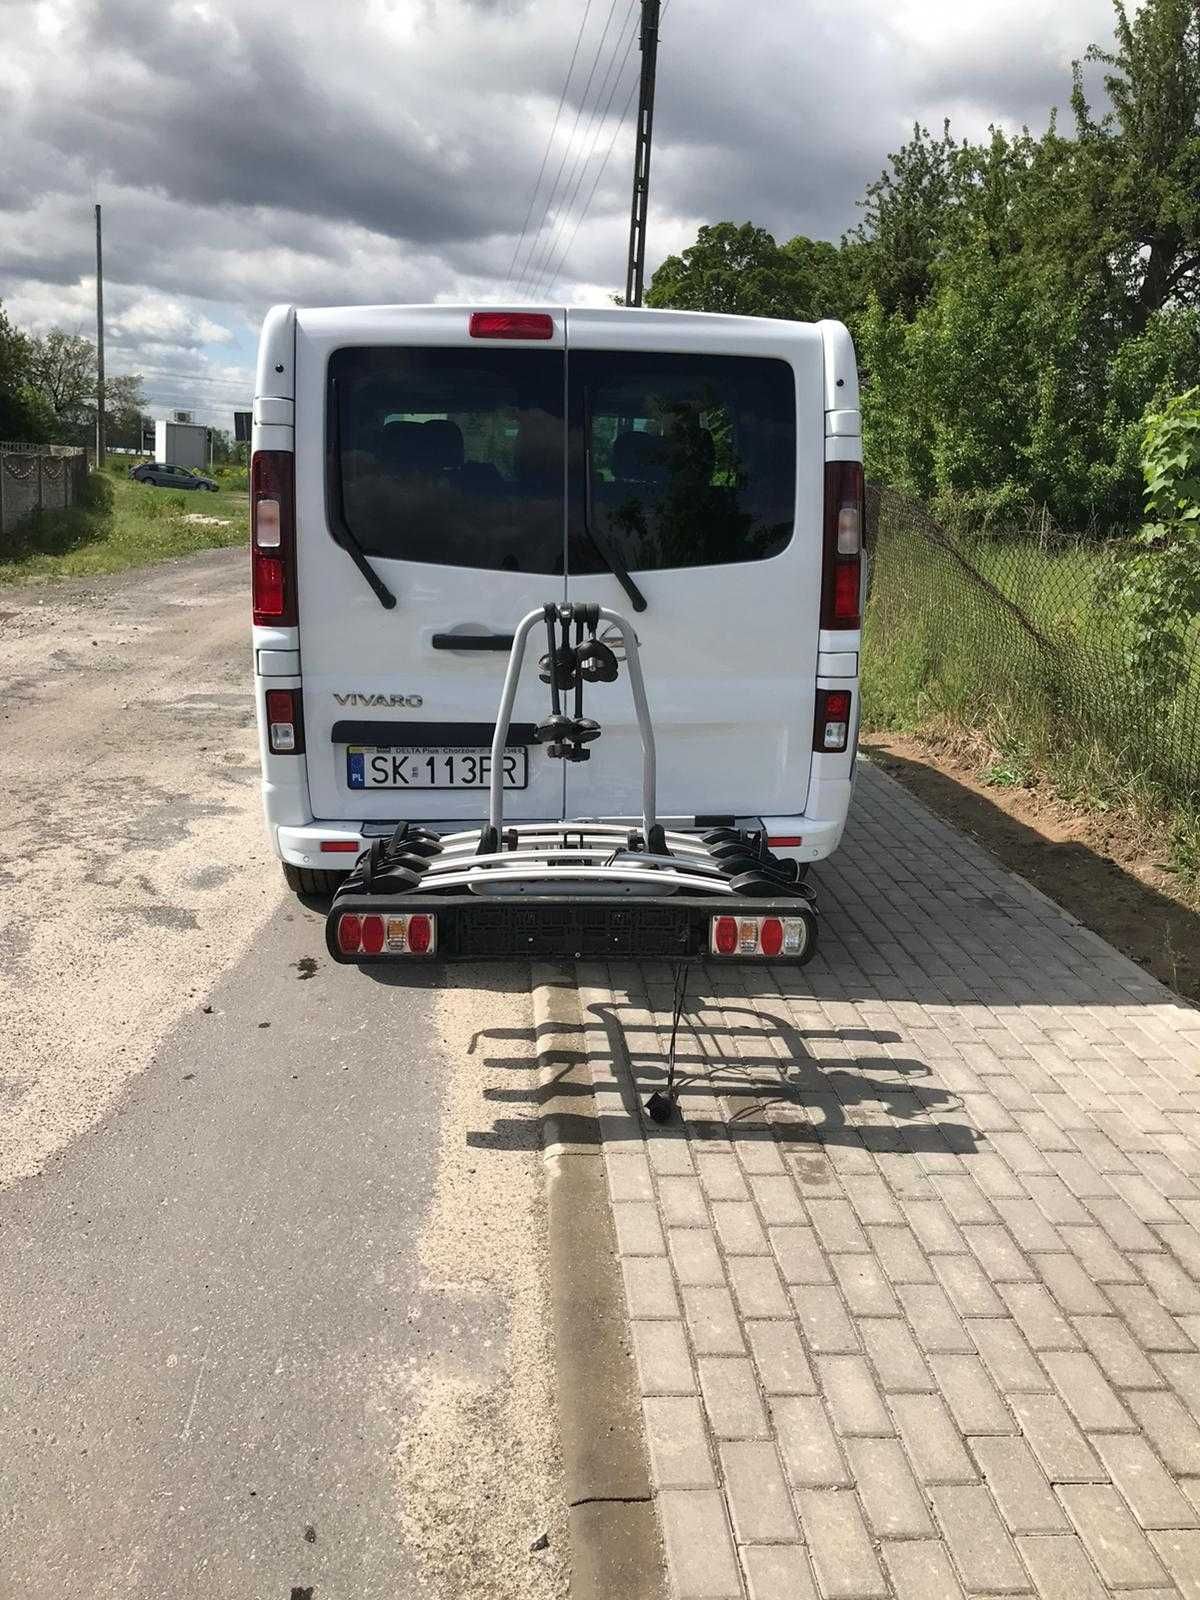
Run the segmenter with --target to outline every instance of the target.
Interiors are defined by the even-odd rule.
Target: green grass
[[[243,469],[232,469],[231,476],[240,475],[243,487],[223,487],[217,492],[181,492],[156,488],[128,480],[128,459],[120,464],[120,477],[110,462],[108,472],[91,474],[85,503],[62,510],[39,513],[5,536],[0,547],[0,584],[110,573],[210,548],[242,545],[248,542],[248,505]],[[218,519],[212,523],[188,521],[195,516]]]

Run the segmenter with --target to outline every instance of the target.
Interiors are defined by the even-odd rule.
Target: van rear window
[[[570,415],[564,415],[564,356],[560,350],[342,348],[329,359],[329,516],[335,533],[342,521],[369,556],[487,569],[552,574],[597,573],[608,565],[588,532],[633,571],[745,562],[774,556],[792,536],[795,493],[795,410],[793,369],[777,359],[634,352],[572,352],[567,359]]]
[[[519,572],[562,574],[565,544],[563,370],[562,351],[439,348],[347,348],[332,353],[329,368],[329,507],[335,532],[340,513],[366,554],[378,557]]]
[[[775,556],[787,546],[793,532],[795,497],[795,409],[793,368],[779,359],[633,352],[580,352],[569,357],[573,420],[588,442],[587,482],[574,480],[569,569],[575,573],[600,571],[605,564],[586,532],[589,524],[632,572],[744,562]]]

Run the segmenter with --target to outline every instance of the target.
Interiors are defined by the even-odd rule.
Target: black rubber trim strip
[[[333,724],[331,736],[333,744],[361,744],[377,747],[490,749],[495,729],[495,723],[431,722],[368,720],[339,720]],[[515,722],[509,726],[508,746],[531,745],[534,741],[535,725]]]
[[[511,650],[514,636],[510,634],[490,634],[476,635],[449,633],[435,633],[432,637],[432,648],[439,650],[494,652],[507,652]]]

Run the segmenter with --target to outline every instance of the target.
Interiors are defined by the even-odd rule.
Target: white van
[[[658,815],[670,828],[765,827],[773,853],[809,864],[837,848],[849,805],[858,722],[863,492],[859,403],[853,343],[843,325],[632,309],[475,310],[452,306],[274,307],[262,327],[254,402],[251,489],[255,680],[267,826],[290,885],[299,892],[330,894],[365,846],[407,819],[444,833],[484,822],[490,745],[509,644],[518,619],[545,602],[595,602],[628,615],[636,628],[658,746]],[[587,706],[605,732],[588,762],[552,761],[532,737],[547,695],[531,673],[522,684],[505,761],[504,817],[512,821],[640,817],[641,763],[636,723],[624,684],[595,684]]]

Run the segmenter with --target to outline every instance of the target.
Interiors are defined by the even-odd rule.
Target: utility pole
[[[642,306],[651,146],[660,9],[660,0],[641,0],[641,32],[640,36],[641,70],[637,119],[629,248],[625,301],[628,306]]]
[[[98,202],[95,207],[96,243],[97,384],[97,400],[95,450],[97,469],[103,469],[106,457],[105,403],[105,373],[101,207]]]

